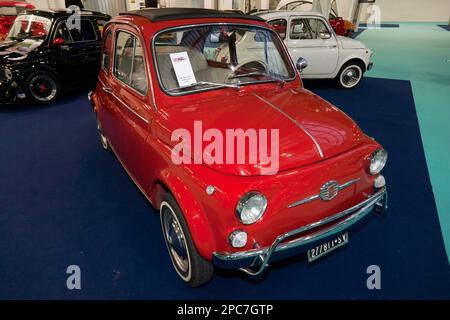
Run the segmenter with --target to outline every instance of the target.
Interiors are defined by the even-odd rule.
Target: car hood
[[[160,110],[162,115],[154,124],[158,127],[155,131],[162,142],[173,148],[178,145],[180,140],[172,141],[172,133],[177,129],[183,129],[190,134],[191,140],[187,145],[193,146],[195,138],[194,121],[201,121],[202,132],[212,128],[217,130],[222,134],[224,143],[223,154],[223,163],[207,164],[214,169],[224,173],[247,176],[260,175],[265,168],[265,174],[273,173],[317,162],[349,150],[362,142],[366,137],[352,119],[333,105],[305,89],[282,89],[274,91],[259,93],[247,93],[200,100],[189,104],[167,106]],[[278,130],[279,137],[278,158],[274,152],[267,153],[274,158],[261,160],[259,156],[256,162],[250,162],[249,156],[253,151],[246,145],[245,152],[246,160],[244,164],[239,164],[235,157],[233,164],[226,161],[226,152],[232,150],[237,156],[236,143],[231,150],[227,142],[226,129],[256,130],[257,136],[266,129],[269,143],[267,148],[272,151],[271,147],[276,135],[273,130]],[[200,150],[206,151],[210,141],[202,141]],[[256,150],[261,150],[260,139]]]
[[[341,44],[342,48],[347,49],[366,49],[367,47],[361,42],[357,40],[342,36],[337,36],[338,39]]]
[[[39,39],[26,39],[22,41],[6,41],[0,45],[0,61],[9,61],[11,62],[24,60],[38,48],[41,46],[44,41]]]

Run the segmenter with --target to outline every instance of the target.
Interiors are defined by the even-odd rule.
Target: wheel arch
[[[339,73],[345,65],[351,62],[358,62],[363,68],[363,73],[366,72],[367,66],[366,62],[360,57],[356,56],[352,56],[350,57],[349,57],[345,60],[343,62],[340,66],[338,71],[336,75],[339,74]]]
[[[150,191],[150,197],[153,205],[158,211],[166,193],[170,193],[176,201],[181,210],[184,217],[188,225],[191,236],[197,249],[201,256],[209,261],[212,261],[212,256],[215,246],[215,238],[213,237],[213,233],[204,210],[192,191],[192,190],[185,185],[177,175],[168,173],[165,173],[153,182]]]

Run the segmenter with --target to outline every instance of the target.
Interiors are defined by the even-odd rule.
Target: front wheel
[[[210,281],[213,276],[214,269],[211,263],[200,256],[191,237],[188,226],[178,205],[172,195],[167,194],[161,204],[160,209],[160,215],[161,223],[164,239],[166,243],[169,254],[176,272],[186,283],[193,287],[198,287],[203,285]]]
[[[353,88],[359,84],[362,79],[364,72],[364,68],[361,62],[352,62],[352,61],[345,64],[341,69],[336,78],[337,83],[340,87],[345,89],[349,89]]]
[[[25,82],[27,95],[30,98],[35,102],[42,104],[48,104],[54,101],[58,98],[61,88],[58,79],[52,73],[44,71],[37,71],[28,76]]]

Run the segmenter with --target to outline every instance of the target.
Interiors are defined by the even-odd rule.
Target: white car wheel
[[[354,87],[359,84],[362,79],[364,72],[363,73],[363,68],[357,63],[352,63],[350,64],[344,65],[338,76],[339,85],[344,88],[349,89]]]

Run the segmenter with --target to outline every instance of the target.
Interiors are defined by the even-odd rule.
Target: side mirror
[[[299,72],[300,72],[308,66],[308,64],[307,60],[302,57],[301,57],[297,60],[296,67]]]
[[[55,38],[52,44],[54,46],[58,47],[64,44],[65,42],[63,38],[58,38],[60,37],[56,38]]]
[[[331,34],[328,32],[320,32],[319,35],[320,38],[324,40],[330,39],[331,38]]]

